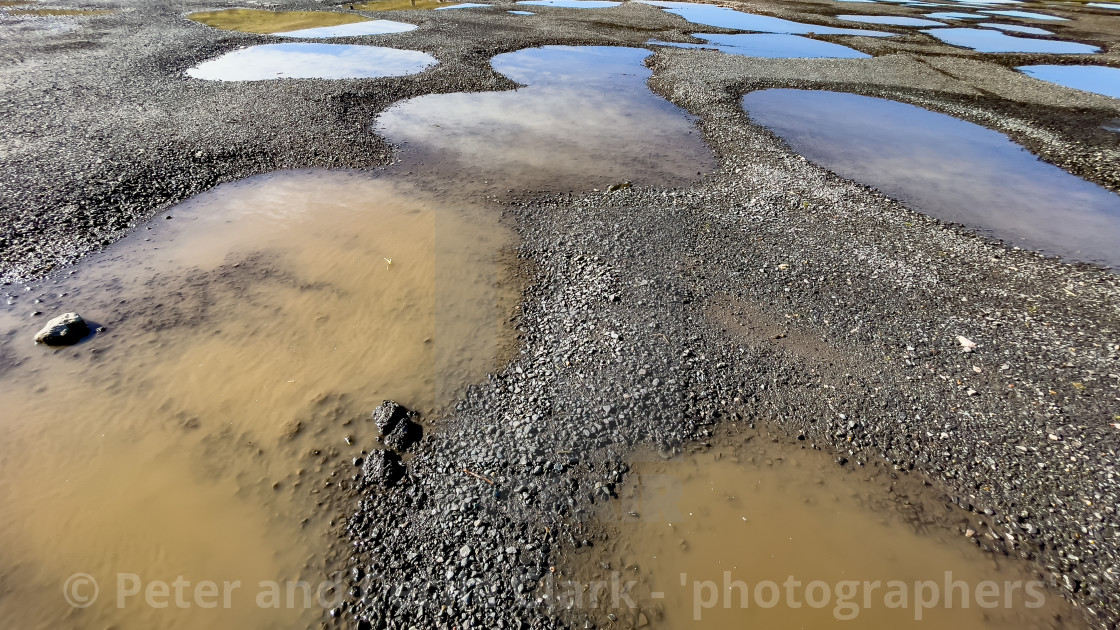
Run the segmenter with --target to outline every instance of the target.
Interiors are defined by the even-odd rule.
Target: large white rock
[[[65,313],[50,320],[35,336],[35,342],[51,346],[58,346],[71,345],[86,337],[90,331],[89,327],[82,317],[76,313]]]

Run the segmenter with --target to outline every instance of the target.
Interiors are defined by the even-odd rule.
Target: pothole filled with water
[[[1074,42],[1016,37],[995,30],[982,28],[941,28],[922,31],[948,44],[987,53],[1042,53],[1065,54],[1091,54],[1101,51],[1097,46]]]
[[[521,0],[516,3],[521,5],[542,6],[548,6],[566,8],[577,8],[586,9],[609,8],[618,6],[622,3],[609,0]]]
[[[1037,79],[1067,87],[1120,99],[1120,69],[1104,66],[1068,65],[1033,65],[1020,67],[1016,69]]]
[[[962,20],[987,19],[986,16],[968,13],[956,12],[935,12],[933,13],[925,14],[925,17],[940,20]]]
[[[1017,557],[979,551],[970,539],[995,548],[1005,544],[1004,535],[969,513],[940,502],[937,492],[882,465],[840,468],[831,456],[748,431],[722,445],[666,461],[652,453],[638,456],[625,485],[593,515],[591,530],[606,536],[566,557],[539,593],[580,624],[586,616],[599,627],[668,629],[695,628],[939,628],[1019,630],[1074,627],[1072,608]]]
[[[527,87],[502,92],[438,94],[410,99],[394,105],[377,118],[374,130],[405,148],[405,160],[426,170],[435,168],[474,175],[476,179],[515,183],[518,187],[539,190],[589,190],[631,180],[637,184],[676,186],[690,182],[716,165],[710,149],[703,143],[693,117],[651,92],[645,83],[652,72],[642,64],[651,51],[631,48],[547,46],[498,55],[491,60],[494,70]]]
[[[374,20],[355,14],[327,11],[272,11],[253,9],[229,9],[225,10],[192,13],[187,16],[191,20],[219,29],[261,34],[272,34],[295,37],[337,37],[382,34],[401,32],[416,29],[415,25],[379,20]]]
[[[224,185],[178,206],[104,253],[89,258],[56,283],[9,296],[0,318],[5,439],[0,444],[0,496],[6,509],[0,523],[5,590],[0,596],[0,615],[10,627],[230,627],[245,628],[310,627],[326,613],[317,586],[336,578],[326,565],[338,540],[332,531],[350,507],[327,502],[355,469],[350,462],[376,443],[369,411],[389,397],[426,414],[451,402],[460,386],[481,379],[509,350],[508,318],[518,298],[500,253],[514,241],[491,212],[460,201],[430,198],[406,183],[354,173],[292,171]],[[51,315],[74,306],[105,330],[76,346],[55,350],[31,344],[31,336],[46,317],[31,317],[32,309]],[[59,589],[70,575],[84,573],[100,581],[101,597],[87,609],[61,605]],[[172,582],[181,575],[187,582],[186,605],[155,609],[145,603],[147,584]],[[219,585],[214,609],[193,604],[193,594],[203,581]],[[276,608],[261,604],[262,581],[281,583],[285,598]],[[300,596],[288,605],[286,585],[299,579],[314,585],[310,606]],[[224,582],[241,582],[225,604]]]
[[[347,5],[352,9],[375,12],[382,11],[415,10],[428,10],[437,8],[450,6],[456,3],[452,0],[374,0],[374,1],[351,5]]]
[[[930,27],[943,26],[942,23],[932,20],[901,16],[875,16],[853,15],[839,15],[837,18],[844,21],[850,21],[862,23],[914,27]]]
[[[802,23],[769,16],[747,13],[716,5],[656,0],[636,0],[641,3],[659,7],[692,23],[731,29],[768,33],[785,34],[854,35],[874,37],[892,37],[893,33],[856,29],[849,29]]]
[[[843,177],[875,187],[922,213],[980,228],[984,232],[1016,244],[1083,261],[1120,265],[1120,255],[1114,243],[1120,242],[1120,196],[1044,162],[998,132],[945,115],[900,102],[837,92],[778,89],[748,93],[742,103],[753,121],[773,131],[795,151]]]
[[[1044,36],[1053,35],[1051,31],[1035,27],[987,22],[977,23],[977,26],[999,30],[1018,33]]]
[[[718,50],[724,53],[752,57],[769,58],[871,58],[868,54],[842,45],[813,39],[796,35],[770,34],[740,34],[728,35],[695,33],[691,36],[707,41],[707,44],[676,43],[651,40],[648,44],[684,48],[694,48]]]
[[[982,10],[981,13],[1006,17],[1025,19],[1048,21],[1069,21],[1065,18],[1046,14],[1031,12],[1012,10]]]
[[[373,46],[303,43],[285,43],[253,46],[233,51],[188,69],[187,74],[193,78],[220,81],[253,81],[308,78],[343,79],[389,77],[416,74],[438,63],[434,57],[424,52]]]

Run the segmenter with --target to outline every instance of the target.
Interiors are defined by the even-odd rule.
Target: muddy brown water
[[[405,184],[353,173],[280,173],[220,187],[174,209],[107,252],[80,265],[62,282],[17,298],[0,315],[6,368],[0,389],[5,438],[0,444],[0,499],[3,503],[0,614],[8,627],[196,628],[209,624],[245,628],[310,626],[324,610],[297,597],[294,609],[259,607],[260,581],[329,581],[323,553],[333,547],[332,520],[339,517],[320,496],[335,469],[354,470],[349,460],[375,443],[369,411],[387,397],[424,412],[450,400],[456,388],[494,369],[514,293],[497,256],[512,240],[493,215],[470,205],[431,199]],[[52,315],[66,304],[82,304],[83,315],[108,329],[72,348],[53,350],[32,345],[31,308]],[[118,608],[115,598],[133,587],[131,573],[144,583],[189,580],[183,606],[151,607],[142,592]],[[63,605],[64,585],[70,575],[86,573],[100,584],[99,599],[87,609]],[[220,595],[214,610],[192,605],[193,589],[203,582],[241,581],[227,610]],[[86,598],[93,588],[79,583],[73,596]]]
[[[773,439],[761,432],[749,431],[722,441],[715,447],[666,460],[654,452],[638,454],[627,483],[598,512],[591,528],[607,537],[570,555],[557,565],[558,576],[544,582],[543,595],[581,624],[588,617],[601,628],[883,628],[1027,629],[1083,627],[1070,606],[1020,559],[982,551],[967,539],[989,537],[993,532],[973,515],[939,502],[937,492],[882,466],[840,467],[829,454]]]
[[[223,10],[190,13],[187,17],[192,20],[215,28],[259,34],[270,34],[307,29],[357,23],[367,21],[369,19],[355,14],[332,11],[272,11],[256,9],[227,9]]]

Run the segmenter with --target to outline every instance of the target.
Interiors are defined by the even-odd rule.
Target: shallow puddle
[[[1035,78],[1067,87],[1112,97],[1120,99],[1120,69],[1105,66],[1051,65],[1018,66],[1017,70]]]
[[[1095,8],[1099,8],[1115,10],[1120,10],[1120,3],[1087,3],[1086,7],[1087,6]]]
[[[331,38],[389,34],[408,32],[417,29],[417,25],[387,20],[369,20],[336,26],[320,27],[274,33],[278,36],[297,38]]]
[[[728,35],[695,33],[693,37],[706,40],[708,44],[693,44],[666,42],[651,40],[648,44],[684,48],[714,49],[729,54],[765,58],[870,58],[870,55],[848,47],[836,44],[794,35],[766,34],[746,34]]]
[[[825,453],[751,436],[731,444],[671,461],[646,456],[632,466],[628,481],[596,516],[608,539],[571,555],[560,567],[560,577],[547,579],[543,591],[558,608],[585,611],[601,627],[666,629],[821,628],[851,627],[863,629],[932,628],[1020,630],[1075,627],[1072,608],[1015,559],[982,552],[967,540],[966,533],[985,541],[992,531],[939,501],[937,494],[911,479],[896,480],[883,467],[841,468]],[[585,613],[575,611],[576,626]]]
[[[980,28],[944,28],[921,31],[948,44],[987,53],[1042,53],[1065,54],[1091,54],[1099,52],[1099,48],[1091,45],[1073,42],[1015,37],[996,30]]]
[[[219,29],[261,34],[270,34],[307,29],[337,26],[368,21],[365,17],[353,14],[328,11],[272,11],[253,9],[229,9],[226,10],[190,13],[187,17],[192,20]]]
[[[492,6],[488,4],[476,3],[460,3],[452,5],[436,7],[435,10],[461,9],[476,8],[484,8]]]
[[[942,219],[979,227],[984,232],[1013,243],[1078,260],[1120,266],[1120,196],[1044,162],[998,132],[939,113],[893,101],[837,92],[778,89],[747,93],[742,102],[753,121],[774,131],[796,152],[846,178],[875,187],[916,210]]]
[[[448,0],[376,0],[374,1],[351,5],[346,5],[356,10],[377,12],[378,11],[417,10],[427,10],[449,5],[452,3]]]
[[[731,29],[780,34],[855,35],[877,37],[892,37],[892,33],[854,29],[837,28],[797,22],[769,16],[747,13],[715,5],[653,0],[636,0],[639,2],[659,7],[668,12],[679,16],[692,23]]]
[[[890,25],[916,27],[926,27],[943,26],[940,22],[924,19],[900,16],[874,16],[852,15],[840,15],[836,17],[841,20],[872,24]]]
[[[987,22],[977,23],[978,27],[990,28],[1005,31],[1042,36],[1053,35],[1051,31],[1035,27]]]
[[[933,13],[925,14],[925,17],[941,20],[954,20],[977,19],[987,19],[986,16],[968,13],[954,12],[937,12]]]
[[[194,78],[221,81],[252,81],[308,78],[339,79],[370,78],[400,76],[418,73],[438,63],[434,57],[424,52],[372,46],[304,43],[290,43],[253,46],[236,50],[188,69],[187,74]]]
[[[478,180],[496,181],[498,189],[575,190],[602,188],[630,179],[636,184],[676,186],[695,180],[700,173],[711,170],[715,164],[711,151],[702,140],[694,118],[650,91],[646,83],[652,72],[642,63],[652,52],[635,48],[547,46],[498,55],[491,60],[494,70],[527,87],[501,92],[426,95],[393,105],[375,120],[375,130],[403,148],[403,158],[418,168],[471,173]]]
[[[519,15],[523,16],[530,15],[536,15],[532,12],[528,11],[515,10],[511,10],[506,12],[513,15]]]
[[[337,577],[325,573],[335,511],[319,497],[336,463],[349,476],[352,458],[376,444],[369,411],[387,397],[424,412],[449,402],[460,385],[483,378],[505,351],[506,321],[518,297],[497,254],[513,241],[491,212],[452,200],[434,200],[406,184],[354,173],[292,171],[225,185],[172,209],[106,252],[90,257],[60,282],[27,292],[13,288],[0,315],[4,441],[0,441],[0,536],[5,541],[0,552],[0,618],[11,628],[290,628],[315,626],[334,596],[319,597],[318,586]],[[30,343],[45,318],[78,306],[85,317],[108,328],[77,346],[55,350]],[[173,582],[180,576],[189,583],[178,605],[174,589],[165,609],[147,605],[148,584]],[[100,596],[90,607],[78,607],[95,587],[67,579],[80,572],[98,581]],[[218,584],[212,610],[194,603],[204,580]],[[287,582],[302,579],[314,585],[309,606],[300,591],[289,604]],[[260,581],[276,581],[285,593],[275,609],[271,604]],[[224,581],[241,581],[226,604]]]
[[[622,3],[606,0],[521,0],[516,4],[525,5],[547,6],[567,8],[595,9],[600,8],[612,8],[620,5]]]
[[[1067,18],[1031,12],[1008,10],[982,10],[981,13],[1006,17],[1027,19],[1051,21],[1068,21]]]

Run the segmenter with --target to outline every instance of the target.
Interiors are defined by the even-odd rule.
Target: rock
[[[407,450],[421,438],[423,432],[421,426],[412,421],[410,417],[406,417],[397,423],[395,427],[387,434],[383,434],[383,443],[390,448],[398,452]]]
[[[422,428],[412,418],[417,414],[408,410],[394,401],[386,400],[373,411],[373,419],[381,433],[384,444],[395,451],[403,451],[408,449],[422,437]]]
[[[963,352],[967,353],[971,352],[977,348],[977,344],[969,339],[963,336],[958,335],[957,340],[961,347]]]
[[[48,321],[44,327],[35,335],[35,342],[51,346],[60,346],[71,345],[86,337],[90,332],[90,328],[81,316],[76,313],[66,313]]]
[[[404,469],[397,454],[391,451],[383,450],[375,450],[366,457],[363,467],[363,479],[367,485],[383,487],[390,487],[396,484],[404,474]]]
[[[392,400],[386,400],[380,405],[373,410],[372,417],[379,430],[384,434],[391,432],[398,422],[408,417],[409,413],[407,409]]]

